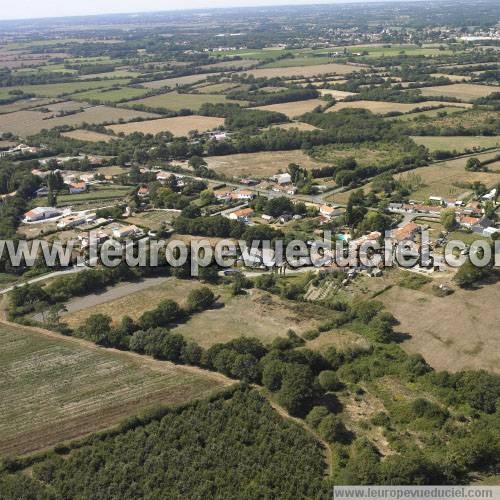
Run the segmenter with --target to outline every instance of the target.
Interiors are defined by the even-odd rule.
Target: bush
[[[203,287],[198,289],[192,290],[189,294],[187,298],[187,305],[188,311],[192,313],[196,312],[200,312],[209,308],[212,306],[215,300],[215,296],[211,290],[207,287]]]
[[[319,382],[321,386],[324,390],[328,392],[338,390],[342,387],[342,385],[337,376],[335,372],[330,370],[324,370],[319,375]]]
[[[349,435],[349,434],[346,428],[339,418],[331,414],[323,418],[317,427],[320,434],[326,441],[330,443],[339,442],[345,442]]]
[[[320,423],[329,413],[328,409],[324,406],[316,406],[311,409],[306,418],[308,425],[316,429]]]

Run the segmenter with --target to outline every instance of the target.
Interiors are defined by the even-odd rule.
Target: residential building
[[[253,209],[249,208],[244,208],[230,213],[229,216],[230,219],[235,220],[242,222],[247,222],[249,221],[249,217],[254,213]]]
[[[69,190],[70,194],[77,194],[85,192],[87,189],[87,185],[84,181],[81,181],[77,182],[73,182],[68,185]]]
[[[24,214],[24,222],[32,222],[50,219],[61,215],[63,213],[59,209],[52,207],[37,207],[29,211]]]

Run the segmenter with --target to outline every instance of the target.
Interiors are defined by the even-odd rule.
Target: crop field
[[[203,132],[214,129],[224,124],[224,119],[216,117],[209,117],[193,115],[168,118],[163,118],[152,120],[122,124],[112,125],[107,128],[118,134],[122,132],[127,135],[134,132],[141,132],[145,134],[155,134],[166,131],[170,132],[175,136],[187,136],[190,131],[196,130]]]
[[[410,353],[421,353],[429,364],[439,370],[457,371],[461,369],[486,369],[499,373],[500,363],[500,339],[492,333],[498,330],[498,315],[497,302],[500,291],[500,282],[472,290],[457,289],[452,295],[442,298],[434,296],[426,287],[418,291],[396,286],[377,297],[400,321],[397,331],[409,334],[410,338],[402,343],[402,347]]]
[[[301,122],[290,122],[292,123],[288,123],[280,124],[272,126],[272,128],[278,128],[286,130],[288,130],[296,128],[300,130],[301,131],[309,131],[318,130],[318,128],[314,126],[307,123]]]
[[[141,281],[129,283],[121,283],[101,293],[74,298],[66,304],[69,313],[63,315],[63,321],[67,323],[72,327],[78,327],[89,315],[100,313],[110,316],[115,322],[119,322],[124,315],[128,315],[134,319],[138,319],[141,314],[156,307],[162,300],[171,299],[182,305],[190,291],[202,287],[199,282],[192,280],[179,280],[175,278],[147,278]],[[213,291],[217,296],[217,289]]]
[[[201,66],[202,69],[207,70],[216,70],[221,69],[225,71],[233,69],[246,68],[254,66],[260,62],[255,59],[239,59],[241,60],[227,61],[223,61],[216,63]]]
[[[249,70],[248,69],[247,74],[251,74],[258,78],[274,78],[278,77],[285,78],[295,77],[294,76],[307,78],[319,75],[333,74],[342,75],[348,74],[355,71],[359,71],[361,67],[352,65],[336,63],[329,63],[327,64],[320,64],[305,66],[296,66],[281,68],[282,67],[272,68],[261,68]]]
[[[204,94],[214,94],[223,93],[236,88],[237,87],[241,87],[243,86],[233,83],[216,83],[207,85],[205,84],[196,88],[197,92]]]
[[[35,106],[41,106],[46,105],[52,102],[52,99],[40,98],[33,98],[29,99],[24,99],[8,104],[0,105],[0,114],[9,113],[13,112],[32,108]]]
[[[173,89],[177,87],[177,86],[190,85],[206,80],[208,76],[215,74],[213,73],[208,73],[204,74],[190,75],[167,79],[158,80],[144,83],[142,85],[143,87],[151,89],[156,89],[166,87]]]
[[[76,127],[80,126],[84,123],[97,124],[117,122],[121,120],[127,121],[136,118],[153,118],[160,115],[121,108],[109,107],[100,105],[86,108],[82,112],[61,117],[50,118],[51,114],[28,110],[2,115],[0,115],[0,130],[11,132],[22,137],[35,134],[44,129],[50,129],[57,126],[67,125]]]
[[[295,163],[307,169],[318,168],[326,165],[313,160],[307,155],[301,151],[287,151],[248,153],[211,157],[206,158],[208,167],[229,177],[246,177],[265,178],[275,174],[280,171],[285,171],[290,163]]]
[[[425,136],[419,137],[413,136],[412,138],[417,144],[426,146],[431,151],[441,150],[463,152],[467,150],[483,149],[500,146],[500,136]]]
[[[335,100],[339,101],[343,100],[347,97],[353,95],[355,95],[355,93],[351,92],[336,90],[330,89],[318,89],[319,94],[320,93],[322,97],[329,96],[333,97]]]
[[[97,89],[74,94],[70,97],[74,99],[84,101],[97,101],[103,103],[116,103],[139,98],[145,95],[149,90],[142,88],[123,87],[118,89],[101,90]]]
[[[296,304],[284,301],[276,297],[258,290],[252,290],[246,295],[231,297],[227,291],[222,294],[219,300],[224,306],[220,308],[211,309],[195,315],[185,323],[175,327],[172,331],[198,343],[204,347],[209,347],[215,343],[224,342],[242,336],[256,337],[266,343],[270,342],[276,338],[285,336],[289,328],[300,334],[314,326],[316,321],[304,317],[297,309]]]
[[[315,55],[311,54],[292,58],[282,59],[268,63],[262,67],[267,68],[279,68],[294,67],[313,66],[315,65],[332,63],[332,58],[327,55]]]
[[[179,111],[183,109],[189,109],[196,111],[205,103],[211,103],[215,104],[220,103],[233,103],[243,105],[248,104],[242,101],[228,100],[225,96],[216,94],[180,94],[176,92],[169,92],[171,93],[162,94],[128,102],[127,105],[132,106],[138,104],[153,108],[162,108],[166,110]]]
[[[99,88],[109,88],[115,85],[123,85],[127,84],[129,80],[125,79],[118,79],[114,80],[86,81],[50,84],[34,85],[27,85],[16,87],[8,87],[3,90],[21,89],[26,93],[32,93],[38,96],[47,97],[55,97],[63,95],[73,94],[80,91]]]
[[[478,98],[487,96],[494,92],[498,92],[498,87],[492,86],[473,84],[466,83],[460,84],[456,84],[433,87],[428,87],[422,88],[422,95],[432,97],[442,96],[447,97],[453,97],[465,101],[472,101]]]
[[[264,106],[257,107],[256,109],[267,111],[283,113],[290,118],[298,117],[304,114],[313,110],[319,106],[324,106],[327,102],[320,99],[311,99],[309,100],[299,101],[284,103],[275,104]]]
[[[458,75],[443,73],[433,73],[429,76],[431,76],[435,78],[443,78],[441,77],[447,78],[453,82],[456,83],[461,82],[465,82],[469,81],[473,78],[472,77],[468,75]]]
[[[72,131],[63,133],[62,136],[72,139],[84,141],[95,142],[99,142],[101,141],[108,142],[115,138],[109,135],[88,130],[82,129]]]
[[[402,103],[379,101],[360,100],[356,101],[340,102],[329,108],[326,112],[334,112],[348,108],[362,108],[367,109],[377,114],[384,114],[396,112],[406,113],[414,110],[418,108],[435,106],[450,105],[460,107],[460,103],[455,104],[436,101],[428,101],[420,103]]]
[[[0,331],[0,340],[2,347],[0,354],[0,453],[9,455],[33,452],[114,425],[126,417],[154,404],[177,404],[206,395],[224,384],[223,379],[168,363],[155,361],[145,357],[124,354],[100,348],[92,344],[50,333],[44,334],[34,329],[16,326],[1,326]]]

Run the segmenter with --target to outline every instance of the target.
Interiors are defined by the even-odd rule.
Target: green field
[[[176,92],[169,92],[171,93],[162,94],[128,102],[128,106],[140,104],[152,108],[162,108],[166,110],[179,111],[183,109],[189,109],[196,111],[205,103],[211,103],[215,104],[220,103],[237,103],[243,105],[247,104],[245,102],[229,100],[224,95],[208,94],[180,94]]]
[[[113,80],[91,81],[83,81],[64,83],[33,85],[27,85],[15,87],[8,87],[1,90],[6,93],[11,90],[21,90],[26,93],[44,97],[53,97],[70,94],[89,89],[104,88],[108,88],[119,84],[124,85],[128,83],[129,79],[117,79]]]
[[[115,185],[107,187],[101,187],[95,190],[91,190],[85,193],[75,194],[61,194],[57,196],[58,205],[69,205],[76,203],[97,200],[115,199],[124,197],[131,192],[131,188],[127,186],[118,186]],[[40,198],[37,202],[38,204],[43,205],[47,203],[46,198]]]
[[[500,146],[500,137],[498,136],[488,137],[476,136],[420,136],[422,137],[413,136],[412,138],[417,144],[426,146],[431,152],[439,150],[463,152],[467,150],[478,150]]]
[[[386,117],[385,120],[400,120],[405,121],[418,120],[428,116],[428,118],[443,117],[464,111],[464,109],[459,107],[453,106],[443,106],[445,107],[424,111],[407,113],[402,115]],[[443,114],[446,113],[446,115]]]
[[[112,425],[143,408],[156,403],[176,404],[205,395],[222,384],[220,380],[164,362],[157,362],[144,357],[111,352],[88,343],[54,334],[45,335],[24,327],[16,326],[9,327],[1,326],[0,331],[0,416],[0,453],[5,454],[21,454],[41,449]]]
[[[109,103],[116,103],[139,98],[147,94],[148,90],[143,88],[122,87],[122,88],[106,90],[99,90],[99,89],[77,93],[72,95],[72,99],[83,101],[97,101],[104,104]]]

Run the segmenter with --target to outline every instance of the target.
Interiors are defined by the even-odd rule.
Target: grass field
[[[238,101],[228,100],[225,96],[216,94],[180,94],[176,92],[169,92],[171,93],[162,94],[128,102],[127,105],[134,105],[139,104],[153,108],[162,108],[166,110],[179,111],[183,109],[189,109],[196,111],[205,103],[211,103],[215,104],[220,103],[234,103],[244,105],[248,104],[242,101]]]
[[[498,113],[494,111],[475,109],[467,109],[459,113],[452,113],[448,112],[447,116],[439,116],[440,110],[436,110],[436,116],[432,116],[428,119],[420,119],[423,121],[412,124],[415,128],[420,127],[433,126],[441,128],[458,128],[463,127],[467,128],[488,127],[493,126],[498,119]],[[410,115],[400,116],[399,118],[404,120],[406,116],[412,116]],[[425,113],[431,113],[431,111],[419,113],[422,115]],[[460,108],[453,108],[456,109],[460,111]]]
[[[2,347],[0,351],[0,453],[10,455],[32,452],[108,427],[137,412],[141,409],[158,403],[176,404],[206,395],[223,384],[222,379],[164,362],[157,362],[145,357],[124,354],[110,351],[55,334],[50,337],[24,327],[1,325],[0,330],[0,340]]]
[[[462,84],[455,84],[442,86],[422,88],[422,95],[432,97],[442,96],[447,97],[453,97],[465,101],[472,101],[478,98],[487,96],[494,92],[498,92],[498,87],[492,86],[473,84],[464,83]]]
[[[489,165],[488,168],[493,172],[469,172],[464,169],[468,158],[464,157],[435,163],[428,166],[411,170],[411,173],[421,177],[422,183],[419,189],[411,194],[412,199],[423,201],[427,200],[431,196],[438,196],[454,198],[462,198],[469,194],[471,190],[467,188],[458,186],[458,184],[480,181],[492,187],[498,182],[498,172],[500,172],[500,161]],[[328,201],[340,203],[346,203],[353,190],[349,190],[344,192],[335,194],[328,198]],[[485,153],[473,155],[481,160],[489,159],[498,155],[498,152],[489,152]],[[370,192],[372,183],[369,182],[362,187],[366,192]],[[407,175],[408,173],[395,174],[396,178]]]
[[[69,313],[63,316],[63,320],[68,323],[71,327],[75,327],[82,323],[89,315],[99,313],[108,315],[117,323],[124,315],[128,315],[134,319],[138,318],[143,312],[154,308],[161,300],[172,299],[182,305],[190,291],[202,287],[199,282],[192,280],[178,280],[174,278],[154,278],[137,283],[123,283],[110,288],[105,292],[72,299],[67,305]]]
[[[358,101],[340,102],[329,108],[326,112],[334,112],[348,108],[362,108],[367,109],[377,114],[385,114],[395,112],[399,112],[406,113],[421,107],[440,106],[450,104],[437,101],[430,101],[419,103],[402,103],[379,101],[360,100]],[[455,105],[460,107],[460,102]]]
[[[287,123],[275,125],[271,128],[278,128],[282,129],[287,130],[295,128],[299,129],[301,131],[306,131],[319,130],[314,126],[307,123],[301,122],[290,122],[292,123]]]
[[[58,204],[63,205],[71,205],[71,204],[97,200],[110,200],[125,197],[132,189],[128,186],[119,186],[114,185],[110,186],[100,186],[87,192],[78,194],[61,194],[57,196]],[[47,202],[46,198],[40,198],[39,203],[42,207]]]
[[[165,118],[154,120],[128,123],[109,126],[108,128],[117,134],[122,132],[126,134],[137,132],[155,134],[166,131],[170,132],[175,136],[187,136],[190,131],[196,130],[203,132],[211,130],[224,124],[224,118],[198,116],[194,114],[189,116],[182,116],[171,118]]]
[[[264,178],[275,174],[280,171],[285,171],[290,163],[296,163],[307,169],[318,168],[326,165],[313,160],[307,155],[301,151],[279,151],[272,152],[247,153],[206,158],[207,163],[210,168],[229,177],[248,177]]]
[[[159,80],[143,83],[142,86],[146,88],[153,89],[157,89],[163,87],[168,87],[173,89],[179,86],[185,85],[189,85],[200,82],[206,80],[208,76],[215,74],[213,73],[209,73],[205,74],[191,75],[179,77]]]
[[[401,146],[394,142],[377,142],[373,143],[366,143],[350,145],[330,145],[313,147],[311,155],[315,160],[335,165],[341,160],[346,158],[353,157],[361,167],[372,165],[376,166],[385,164],[396,161],[403,161],[407,155]]]
[[[122,120],[128,121],[134,118],[153,118],[159,115],[127,109],[103,106],[94,106],[85,109],[81,112],[61,117],[49,118],[52,115],[35,111],[21,111],[4,115],[0,115],[0,130],[11,132],[22,137],[38,133],[43,129],[50,129],[57,126],[67,125],[77,127],[84,123],[99,124],[107,122],[110,123]]]
[[[318,91],[323,97],[328,95],[334,98],[338,101],[340,101],[351,95],[355,95],[355,93],[337,90],[327,89],[318,89]]]
[[[27,85],[16,87],[4,88],[5,91],[16,89],[22,90],[26,93],[30,93],[44,97],[54,97],[62,95],[72,94],[89,89],[104,88],[109,88],[115,85],[125,85],[130,81],[127,79],[117,79],[113,80],[91,81],[83,81],[64,83],[33,85]]]
[[[260,109],[266,111],[277,112],[282,113],[291,118],[299,117],[304,114],[313,110],[319,106],[324,106],[327,102],[319,99],[312,99],[308,100],[276,104],[258,107],[255,109]]]
[[[430,110],[403,114],[403,115],[394,116],[390,116],[385,119],[390,120],[395,120],[410,121],[415,119],[420,120],[425,117],[432,118],[440,118],[440,114],[446,113],[446,116],[452,115],[460,112],[464,112],[464,108],[459,107],[455,106],[446,106]],[[447,118],[444,115],[443,118]]]
[[[462,369],[483,369],[499,372],[500,362],[500,337],[491,334],[498,329],[497,299],[500,292],[500,282],[472,291],[457,289],[454,294],[443,298],[437,297],[430,293],[427,288],[420,290],[411,290],[404,288],[394,287],[378,297],[401,323],[396,329],[411,336],[407,341],[403,342],[402,347],[410,353],[420,353],[435,369],[455,371]]]
[[[215,84],[205,85],[197,87],[196,90],[201,93],[206,94],[214,94],[223,93],[233,89],[240,86],[238,84],[232,83],[217,83]]]
[[[101,90],[98,89],[74,94],[70,97],[74,99],[84,101],[90,100],[91,101],[97,101],[104,104],[107,103],[117,103],[123,101],[131,100],[143,97],[148,91],[147,89],[124,87],[119,89]]]
[[[99,142],[101,141],[108,142],[113,139],[113,136],[108,135],[84,129],[79,129],[81,130],[76,130],[68,132],[63,133],[62,136],[72,139],[93,142]]]
[[[193,340],[204,347],[208,347],[219,342],[225,342],[240,336],[247,336],[256,337],[267,343],[278,337],[285,336],[289,328],[300,334],[314,326],[314,320],[303,318],[294,303],[284,301],[276,297],[258,290],[252,290],[246,295],[231,297],[227,291],[219,299],[223,307],[205,311],[192,317],[189,321],[174,328],[173,332],[181,334],[186,338]]]
[[[249,70],[248,69],[247,74],[251,74],[258,78],[276,78],[274,77],[288,78],[296,76],[308,78],[313,76],[330,74],[343,75],[360,70],[360,67],[351,65],[335,63],[330,63],[328,64],[318,64],[314,65],[300,66],[269,68],[261,68]]]
[[[475,136],[425,136],[419,137],[413,136],[412,138],[417,144],[426,146],[431,151],[441,150],[463,152],[466,150],[482,149],[500,146],[500,136]]]

